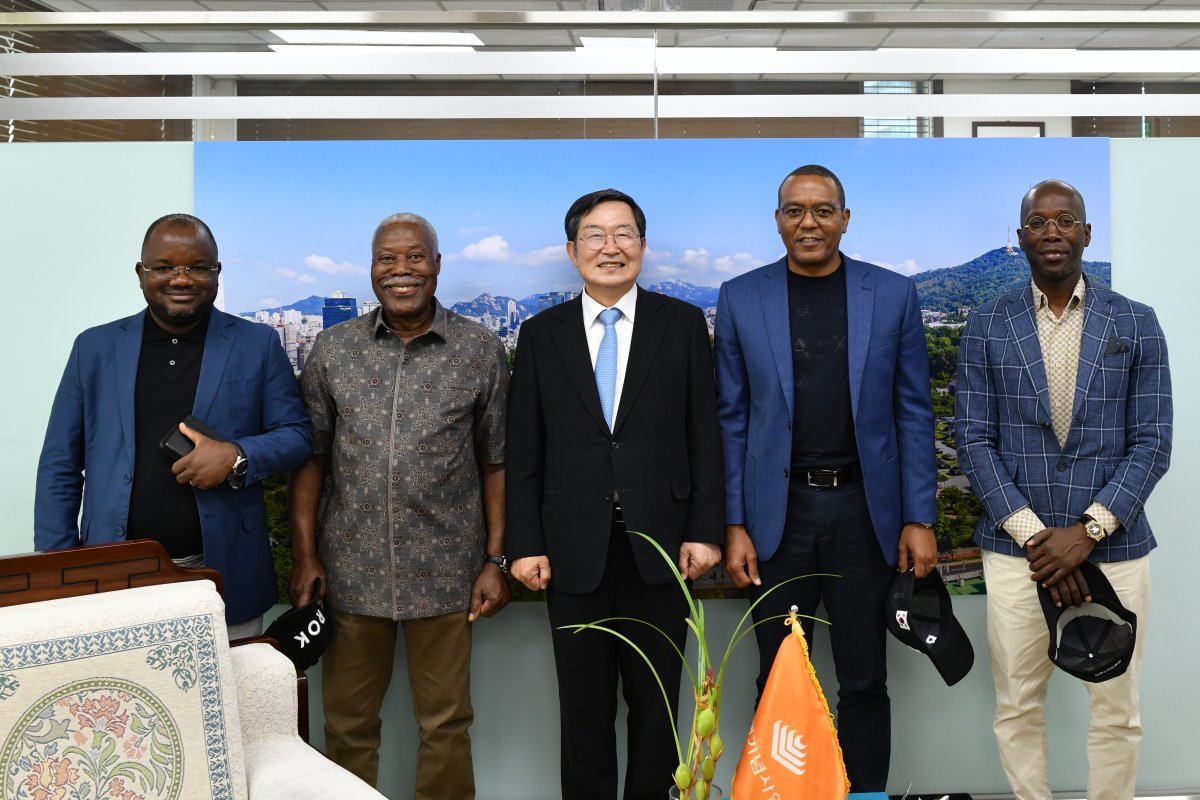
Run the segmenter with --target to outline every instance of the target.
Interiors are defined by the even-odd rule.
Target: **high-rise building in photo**
[[[323,314],[323,329],[327,330],[334,325],[354,318],[357,314],[357,303],[355,298],[349,297],[343,292],[334,292],[333,295],[324,299]]]

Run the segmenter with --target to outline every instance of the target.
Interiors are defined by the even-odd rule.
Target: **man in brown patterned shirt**
[[[468,729],[473,719],[469,689],[470,621],[497,613],[509,600],[504,557],[504,437],[508,376],[502,344],[487,329],[444,308],[434,297],[440,265],[436,233],[428,221],[414,214],[396,214],[382,221],[373,237],[371,278],[380,309],[322,331],[302,372],[302,391],[314,426],[314,456],[293,474],[289,502],[294,561],[290,592],[297,607],[311,600],[317,578],[326,587],[334,635],[322,662],[327,756],[371,784],[377,782],[381,705],[391,678],[398,624],[403,633],[420,737],[415,792],[417,800],[474,798]],[[321,497],[326,475],[330,476],[328,497]]]

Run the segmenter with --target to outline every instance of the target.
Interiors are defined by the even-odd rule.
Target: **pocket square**
[[[1129,351],[1129,344],[1123,339],[1115,335],[1108,341],[1104,356],[1122,354]]]

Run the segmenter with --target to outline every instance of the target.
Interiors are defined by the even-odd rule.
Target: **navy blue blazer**
[[[1120,561],[1145,556],[1156,544],[1143,510],[1144,502],[1170,463],[1173,412],[1166,342],[1152,308],[1088,283],[1084,303],[1084,320],[1070,429],[1064,446],[1060,447],[1053,428],[1047,379],[1029,284],[984,304],[970,314],[961,339],[956,384],[956,434],[960,464],[986,511],[976,530],[975,541],[987,550],[1023,557],[1024,551],[1000,525],[1019,509],[1029,505],[1047,527],[1074,525],[1093,501],[1101,502],[1123,523],[1118,532],[1097,544],[1089,558],[1099,562]]]
[[[900,531],[904,522],[935,522],[936,468],[928,360],[919,304],[913,281],[897,273],[843,256],[847,293],[849,379],[853,420],[868,507],[882,554],[889,564],[896,564]],[[788,309],[787,258],[727,281],[720,289],[715,335],[718,402],[726,465],[727,523],[746,525],[760,560],[772,558],[782,539],[787,502],[792,440],[790,428],[795,410],[792,353]]]
[[[294,374],[274,330],[213,309],[208,327],[193,411],[196,417],[243,448],[249,461],[245,487],[235,490],[226,485],[196,493],[206,563],[222,573],[227,621],[233,625],[256,617],[276,602],[276,587],[261,480],[301,465],[312,452],[310,424]],[[135,457],[135,385],[146,311],[88,330],[77,336],[54,401],[38,468],[35,505],[35,548],[42,552],[81,544],[123,541],[126,536]]]

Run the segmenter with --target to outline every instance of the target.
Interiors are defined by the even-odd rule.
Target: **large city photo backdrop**
[[[773,218],[778,184],[796,166],[818,162],[840,175],[852,216],[841,246],[845,254],[914,277],[920,297],[931,368],[931,397],[937,418],[934,447],[938,464],[938,567],[953,593],[983,592],[980,553],[970,539],[981,510],[957,464],[953,428],[954,373],[961,328],[973,307],[1029,280],[1028,265],[1016,242],[1020,199],[1032,184],[1050,177],[1068,180],[1085,196],[1092,237],[1083,268],[1097,284],[1111,285],[1108,140],[1097,139],[838,139],[457,141],[206,143],[195,146],[196,213],[210,224],[217,238],[223,265],[220,303],[225,310],[274,327],[297,372],[320,330],[376,308],[369,278],[371,236],[380,219],[404,210],[424,215],[437,228],[443,264],[436,295],[445,306],[486,326],[500,337],[511,355],[524,320],[579,293],[582,282],[566,257],[563,217],[571,202],[586,192],[613,186],[633,196],[647,213],[647,248],[639,284],[702,308],[712,331],[720,283],[784,255]],[[269,484],[268,502],[282,590],[290,568],[284,479]],[[721,568],[695,583],[697,592],[710,596],[737,596]]]

